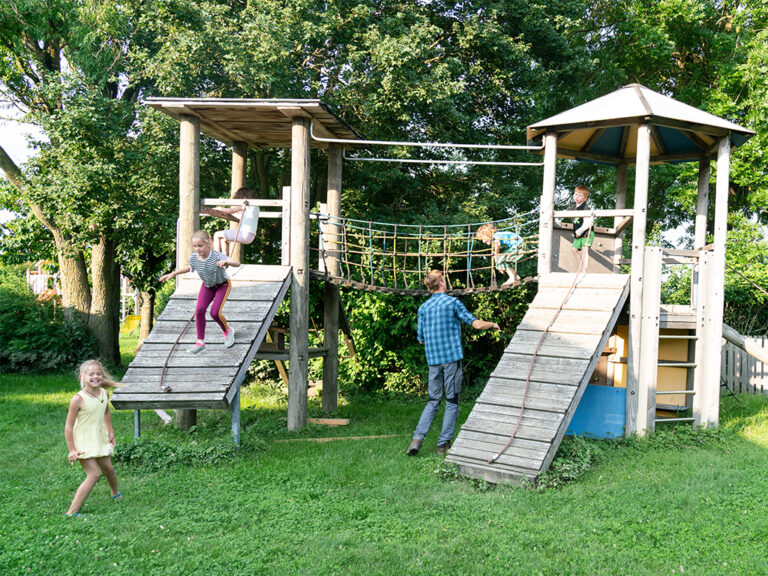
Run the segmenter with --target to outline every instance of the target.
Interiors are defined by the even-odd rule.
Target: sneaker
[[[448,450],[451,446],[451,442],[449,441],[444,444],[439,445],[436,447],[436,451],[437,455],[446,455],[448,451]]]
[[[197,354],[205,350],[206,346],[207,345],[203,344],[196,343],[194,347],[190,348],[188,351],[192,354]]]
[[[422,440],[417,439],[413,439],[406,452],[406,455],[413,456],[417,455],[420,449],[422,444]]]
[[[234,328],[230,328],[225,334],[224,343],[225,347],[229,348],[233,346],[235,342],[235,332]]]

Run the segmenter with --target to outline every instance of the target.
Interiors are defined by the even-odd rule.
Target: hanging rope
[[[191,323],[195,318],[195,313],[193,313],[191,317],[187,322],[182,330],[175,340],[165,360],[161,371],[160,384],[161,391],[167,393],[172,391],[172,386],[165,384],[164,379],[167,369],[167,365],[179,342],[185,333]],[[234,241],[229,251],[228,258],[232,259],[237,242]],[[235,241],[239,237],[239,233],[242,220],[242,215],[236,228]],[[248,206],[247,200],[243,200],[243,216],[246,207]]]
[[[581,275],[586,272],[589,259],[589,244],[587,243],[582,248],[581,260],[577,272],[574,276],[574,279],[563,300],[541,335],[534,350],[529,367],[525,382],[519,415],[514,430],[501,450],[492,457],[487,464],[494,464],[505,452],[515,438],[521,424],[525,407],[530,381],[536,358],[545,337],[559,315],[567,301],[573,293]],[[587,239],[591,233],[594,223],[594,218],[586,233]]]

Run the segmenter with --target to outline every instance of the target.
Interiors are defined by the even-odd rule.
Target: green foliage
[[[0,270],[0,372],[61,370],[70,367],[87,358],[95,356],[96,348],[92,338],[75,315],[69,317],[60,307],[56,308],[52,302],[38,302],[36,297],[26,285],[24,278],[24,266],[2,266]]]
[[[200,443],[195,441],[185,442],[177,438],[166,439],[154,438],[142,438],[120,444],[116,447],[113,457],[114,462],[124,464],[141,471],[152,472],[167,469],[171,467],[208,466],[225,465],[237,456],[237,450],[232,442]]]

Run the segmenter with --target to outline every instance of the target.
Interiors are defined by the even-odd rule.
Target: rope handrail
[[[498,289],[497,276],[519,284],[518,266],[535,276],[535,268],[526,263],[534,259],[538,251],[538,220],[536,211],[532,211],[489,222],[454,224],[412,224],[390,223],[314,214],[312,221],[322,223],[318,228],[318,247],[312,249],[318,256],[318,269],[323,270],[323,278],[344,285],[372,290],[419,294],[426,293],[422,286],[423,277],[430,269],[439,269],[445,274],[448,290],[457,293]],[[489,225],[498,235],[492,240],[484,233],[478,238],[478,230]],[[502,248],[493,248],[496,241],[504,243]],[[329,269],[329,260],[334,268]]]

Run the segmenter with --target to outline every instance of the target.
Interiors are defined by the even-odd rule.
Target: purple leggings
[[[208,287],[202,283],[198,296],[195,313],[197,340],[204,340],[206,323],[205,316],[206,311],[213,300],[210,312],[211,318],[216,321],[221,328],[223,332],[227,332],[229,328],[225,318],[221,312],[221,310],[230,292],[232,282],[228,279],[227,281],[214,287]]]

